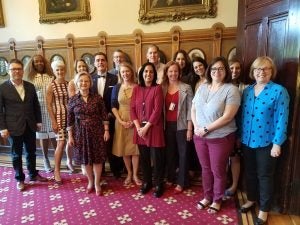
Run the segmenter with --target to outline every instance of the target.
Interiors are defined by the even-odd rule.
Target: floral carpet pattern
[[[63,173],[62,176],[64,182],[63,185],[58,185],[53,182],[52,174],[41,174],[49,179],[48,183],[29,182],[27,177],[25,191],[19,192],[16,187],[13,169],[6,167],[0,167],[0,225],[24,224],[63,225],[72,225],[99,224],[103,225],[120,224],[135,224],[142,225],[150,224],[155,225],[188,224],[221,225],[223,224],[234,225],[238,224],[238,216],[233,198],[223,203],[221,211],[215,215],[210,215],[204,210],[199,210],[195,207],[197,202],[202,198],[202,190],[201,186],[193,186],[180,194],[173,194],[173,190],[167,190],[161,198],[154,198],[151,191],[145,195],[139,194],[139,187],[134,184],[124,185],[122,179],[116,180],[112,177],[104,177],[107,184],[103,185],[103,196],[96,196],[95,192],[88,194],[86,192],[87,181],[85,176],[78,174],[73,174]]]

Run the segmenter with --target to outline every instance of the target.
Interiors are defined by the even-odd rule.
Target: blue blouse
[[[287,131],[289,107],[289,96],[286,89],[282,86],[271,81],[264,87],[264,88],[256,98],[255,95],[254,88],[255,84],[249,86],[244,90],[242,98],[240,124],[240,128],[241,142],[251,148],[266,147],[272,143],[274,144],[281,145],[287,139]]]

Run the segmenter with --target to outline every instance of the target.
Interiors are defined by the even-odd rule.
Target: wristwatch
[[[203,127],[205,134],[207,134],[209,133],[209,131],[205,126]]]

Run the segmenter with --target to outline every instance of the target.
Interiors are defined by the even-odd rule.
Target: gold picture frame
[[[90,9],[90,5],[89,0],[39,0],[39,11],[40,17],[39,22],[42,23],[47,23],[51,24],[58,23],[66,23],[76,21],[80,21],[91,20]]]
[[[186,20],[192,18],[212,18],[216,17],[217,7],[217,0],[140,0],[139,21],[140,23],[145,24],[154,23],[160,21],[170,21],[177,22],[182,20]]]
[[[0,0],[0,27],[4,27],[5,26],[4,21],[3,11],[2,4],[2,0]]]

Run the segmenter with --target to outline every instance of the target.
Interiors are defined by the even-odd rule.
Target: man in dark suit
[[[109,128],[110,126],[110,133],[111,137],[107,143],[108,159],[110,166],[110,168],[115,178],[119,178],[124,167],[123,161],[122,157],[117,157],[112,154],[112,149],[114,129],[115,119],[111,111],[111,95],[113,86],[117,84],[119,78],[115,75],[108,73],[108,63],[106,53],[100,52],[95,54],[94,59],[94,65],[96,68],[96,72],[92,76],[93,83],[92,90],[95,93],[97,93],[102,96],[105,104],[106,109],[109,115],[110,121]]]
[[[21,61],[17,59],[10,60],[9,71],[10,79],[3,83],[0,87],[0,126],[1,136],[8,139],[11,145],[12,162],[15,172],[15,178],[17,181],[17,189],[22,192],[25,188],[24,182],[25,178],[22,166],[22,150],[24,145],[26,156],[27,168],[29,172],[30,181],[37,181],[46,182],[47,179],[39,175],[36,169],[36,139],[35,132],[42,126],[41,112],[40,107],[34,86],[30,83],[23,80],[23,65]]]

